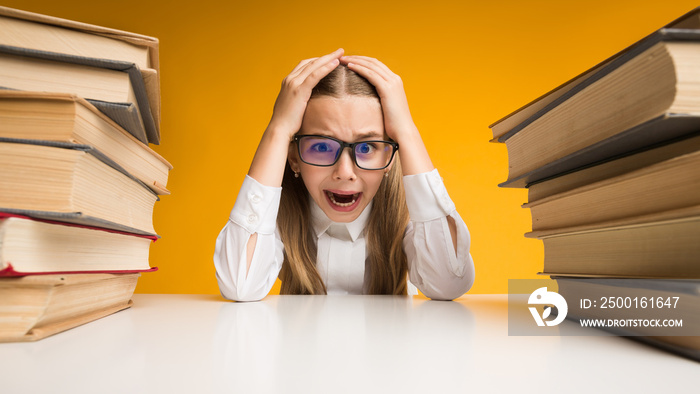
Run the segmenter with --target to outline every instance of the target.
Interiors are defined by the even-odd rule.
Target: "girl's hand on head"
[[[300,129],[305,111],[312,91],[319,81],[337,67],[339,63],[339,59],[345,51],[341,48],[331,53],[317,58],[306,59],[300,62],[283,81],[280,92],[276,100],[271,121],[268,128],[288,134],[290,140]]]
[[[410,175],[428,172],[434,169],[433,165],[417,128],[412,118],[401,78],[395,74],[385,65],[376,59],[363,56],[341,56],[340,62],[347,65],[349,69],[366,78],[376,89],[380,99],[384,117],[385,133],[400,144],[399,150],[402,160],[402,171],[404,175]]]
[[[384,116],[385,130],[388,136],[399,143],[407,136],[417,134],[418,131],[412,119],[402,81],[400,77],[392,72],[389,68],[378,60],[370,57],[360,56],[341,56],[340,61],[353,71],[364,77],[375,87],[380,98]]]
[[[281,186],[292,137],[299,131],[312,91],[319,81],[339,65],[339,59],[344,53],[343,49],[339,49],[322,57],[302,60],[284,80],[278,96],[275,103],[271,120],[261,139],[247,175],[264,185],[276,187]]]

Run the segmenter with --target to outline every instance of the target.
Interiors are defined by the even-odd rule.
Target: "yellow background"
[[[487,143],[491,136],[488,125],[636,41],[698,5],[696,1],[621,0],[569,1],[364,1],[150,1],[6,0],[2,5],[158,37],[160,41],[162,96],[162,146],[153,147],[174,165],[168,186],[172,193],[155,205],[155,226],[162,238],[151,247],[151,264],[161,270],[141,276],[137,293],[218,293],[212,259],[215,238],[225,222],[271,112],[282,79],[302,59],[317,56],[342,47],[349,53],[378,57],[403,79],[414,119],[458,209],[472,233],[471,252],[476,265],[476,281],[471,293],[506,293],[508,278],[534,278],[542,267],[543,249],[540,241],[525,239],[522,234],[530,230],[530,214],[519,206],[527,200],[526,190],[497,188],[508,174],[505,145]]]

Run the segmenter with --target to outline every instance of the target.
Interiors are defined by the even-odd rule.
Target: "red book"
[[[82,225],[33,218],[0,211],[0,277],[12,277],[30,275],[68,273],[130,273],[154,271],[158,269],[149,267],[149,248],[151,243],[157,240],[157,236],[148,236]]]

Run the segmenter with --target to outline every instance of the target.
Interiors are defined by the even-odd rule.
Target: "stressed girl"
[[[415,286],[432,299],[453,299],[467,292],[474,281],[474,266],[469,252],[470,236],[430,158],[411,116],[401,79],[377,59],[360,56],[343,56],[343,50],[300,62],[284,80],[275,104],[271,120],[263,135],[226,225],[217,238],[214,259],[221,295],[232,300],[247,301],[259,300],[266,296],[279,276],[282,294],[416,294]]]

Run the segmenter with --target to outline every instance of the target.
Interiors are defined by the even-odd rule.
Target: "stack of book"
[[[654,288],[669,294],[687,294],[687,302],[696,302],[700,286],[700,178],[700,8],[690,12],[492,125],[493,141],[507,144],[510,177],[500,187],[528,187],[528,203],[523,206],[532,210],[532,231],[525,236],[543,240],[545,251],[543,274],[567,278],[559,282],[561,294],[570,287],[600,289],[600,278],[632,278],[636,281],[623,281],[625,287]],[[700,359],[700,342],[697,337],[684,340],[672,340],[675,349]],[[679,285],[678,279],[692,280]]]
[[[0,342],[36,340],[96,319],[128,307],[141,272],[152,271],[148,257],[151,243],[157,239],[153,224],[153,208],[160,195],[169,194],[166,185],[171,165],[148,146],[160,142],[160,94],[157,38],[6,8],[0,6]]]

